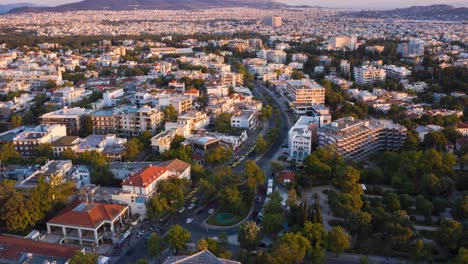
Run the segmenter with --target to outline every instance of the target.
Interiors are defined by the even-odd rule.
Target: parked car
[[[209,209],[208,213],[211,214],[213,214],[215,210],[216,209],[212,208],[210,209]]]
[[[180,213],[184,212],[185,208],[186,207],[182,207],[177,211]]]
[[[188,207],[189,210],[193,209],[195,207],[195,203],[191,203]]]
[[[193,218],[187,218],[185,222],[187,224],[191,223],[193,220]]]

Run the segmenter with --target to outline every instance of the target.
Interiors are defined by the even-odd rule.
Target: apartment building
[[[289,159],[299,161],[301,161],[311,153],[312,149],[312,142],[317,140],[317,129],[321,124],[320,117],[301,116],[293,127],[289,130],[288,137]]]
[[[232,127],[239,128],[250,129],[256,126],[256,111],[252,110],[243,110],[237,114],[231,117],[231,125]]]
[[[354,35],[352,36],[334,36],[329,38],[328,41],[332,48],[337,49],[346,49],[344,48],[351,50],[351,51],[356,49],[357,38],[358,37]]]
[[[352,117],[346,117],[334,121],[328,124],[324,125],[318,129],[319,146],[326,146],[330,145],[336,148],[337,151],[346,158],[359,160],[367,157],[371,154],[381,151],[398,151],[403,144],[406,138],[407,130],[404,126],[399,125],[389,120],[369,119],[371,120],[357,120]]]
[[[178,118],[177,122],[180,124],[188,125],[191,131],[206,127],[210,122],[209,116],[205,113],[200,111],[189,111],[189,112],[183,115],[178,116]]]
[[[151,146],[153,151],[156,152],[161,153],[170,149],[171,143],[176,135],[176,131],[174,130],[168,130],[158,134],[151,138]]]
[[[264,24],[267,26],[276,27],[280,27],[282,24],[282,18],[278,16],[269,16],[264,18]]]
[[[45,143],[51,143],[56,140],[62,137],[67,135],[66,130],[66,125],[61,125],[56,124],[54,125],[40,125],[31,130],[25,130],[15,136],[12,140],[13,144],[15,148],[22,156],[27,157],[31,157],[36,155],[36,149],[38,145]]]
[[[411,71],[404,67],[398,67],[394,65],[386,65],[382,67],[386,72],[386,77],[390,78],[394,80],[400,80],[405,79],[409,76],[411,75]]]
[[[146,105],[138,109],[136,106],[125,106],[109,110],[102,110],[91,114],[91,119],[93,123],[93,130],[95,134],[116,134],[120,137],[127,137],[140,135],[142,132],[147,131],[154,133],[158,127],[162,124],[164,117],[162,112],[156,108],[152,108]]]
[[[69,87],[65,87],[57,90],[52,94],[51,98],[51,102],[59,105],[62,107],[66,106],[71,107],[73,103],[75,103],[79,101],[92,95],[92,91],[91,90],[87,90],[83,88]]]
[[[282,94],[283,100],[288,103],[289,106],[293,108],[296,114],[301,115],[308,113],[312,110],[313,105],[319,105],[325,103],[325,88],[323,87],[313,80],[305,79],[299,80],[292,80],[286,81],[286,84],[283,88]]]
[[[42,115],[40,119],[41,124],[46,125],[51,125],[58,124],[65,125],[67,130],[67,135],[79,135],[83,131],[86,117],[92,113],[92,110],[83,108],[76,107],[72,108],[65,107],[59,110],[47,113]]]
[[[108,107],[113,107],[118,106],[120,102],[123,98],[124,96],[124,92],[122,88],[118,88],[120,89],[108,90],[103,93],[103,97],[104,105]]]
[[[357,84],[364,85],[371,85],[377,81],[385,81],[386,76],[386,72],[384,69],[368,65],[363,65],[365,66],[358,67],[354,67],[354,79]]]
[[[24,83],[29,85],[31,89],[40,89],[47,88],[50,82],[54,82],[58,85],[63,84],[62,76],[60,71],[52,70],[48,71],[44,70],[31,70],[27,69],[23,70],[12,70],[9,69],[5,70],[0,70],[0,78],[4,79],[8,79],[14,82]]]

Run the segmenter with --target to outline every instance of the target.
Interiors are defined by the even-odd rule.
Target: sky
[[[328,1],[320,0],[276,0],[278,1],[294,5],[307,4],[307,5],[328,7],[362,9],[387,9],[401,7],[407,7],[417,5],[444,4],[448,4],[456,6],[468,6],[468,0],[447,0],[443,1],[439,0],[382,0],[378,1],[374,0],[327,0]],[[79,0],[0,0],[0,4],[6,4],[22,2],[27,2],[35,4],[54,6],[67,3],[76,2]]]

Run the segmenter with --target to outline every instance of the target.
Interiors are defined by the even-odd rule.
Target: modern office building
[[[358,67],[354,67],[354,79],[357,84],[364,85],[372,85],[374,82],[379,81],[385,81],[386,76],[386,72],[384,69],[368,65],[363,65],[365,66]]]
[[[353,36],[336,36],[330,37],[328,41],[331,46],[335,49],[347,49],[351,50],[351,51],[356,49],[357,38],[354,34]]]
[[[266,26],[276,27],[280,27],[282,24],[282,18],[277,16],[269,16],[264,18],[264,23]]]
[[[296,114],[301,115],[306,114],[311,111],[314,105],[323,105],[325,102],[325,88],[323,87],[313,80],[305,79],[299,80],[291,80],[287,81],[283,89],[282,94],[283,99],[289,106],[293,108]]]
[[[328,124],[324,125],[318,129],[319,146],[326,146],[331,145],[336,148],[338,152],[346,158],[355,159],[359,160],[367,157],[371,154],[380,151],[397,151],[403,145],[406,138],[407,130],[404,126],[399,125],[389,120],[369,119],[371,120],[358,120],[351,117],[346,117],[334,121]]]

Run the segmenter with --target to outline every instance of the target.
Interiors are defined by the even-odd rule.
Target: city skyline
[[[351,2],[340,0],[333,0],[325,2],[317,0],[278,0],[276,1],[286,3],[292,5],[306,5],[327,7],[334,8],[341,8],[364,9],[384,9],[401,8],[418,5],[446,4],[453,5],[459,7],[464,7],[468,6],[467,2],[460,0],[444,1],[430,0],[432,1],[422,0],[409,0],[405,1],[401,0],[389,1],[381,1],[377,7],[375,2],[370,0],[360,0]],[[76,0],[41,0],[39,4],[35,1],[7,0],[0,0],[0,4],[1,4],[30,3],[39,5],[54,6],[70,3],[81,2]]]

